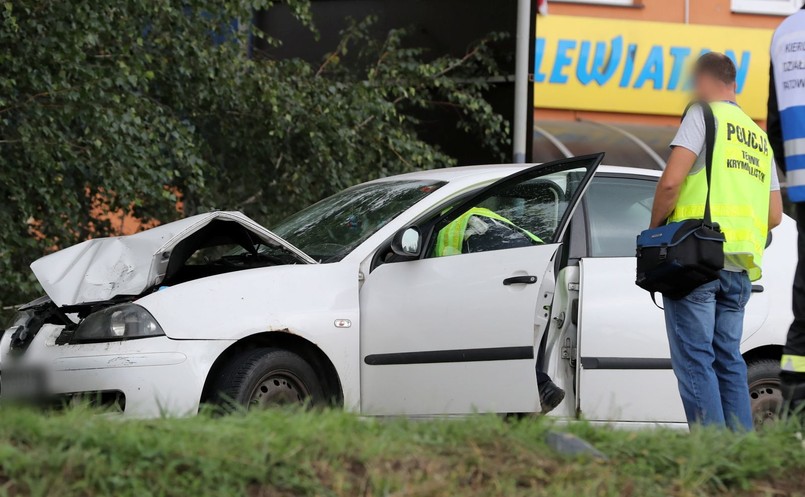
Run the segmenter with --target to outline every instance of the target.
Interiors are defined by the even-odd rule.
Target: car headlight
[[[112,306],[87,316],[79,325],[70,339],[70,343],[82,343],[115,341],[160,336],[164,335],[163,330],[149,312],[141,306],[134,304],[122,304]]]

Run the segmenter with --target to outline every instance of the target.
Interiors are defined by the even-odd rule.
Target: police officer
[[[782,220],[782,205],[772,152],[765,133],[736,103],[736,69],[731,60],[723,54],[709,53],[699,58],[694,67],[693,78],[696,101],[708,103],[715,117],[715,142],[713,156],[710,201],[713,220],[719,224],[725,236],[725,265],[718,280],[703,285],[682,299],[664,298],[665,319],[673,366],[688,422],[728,427],[734,430],[751,430],[753,426],[745,363],[740,352],[745,306],[750,296],[752,280],[760,278],[762,258],[768,231]],[[652,213],[651,228],[668,222],[703,218],[707,188],[705,168],[705,123],[702,107],[695,105],[689,109],[671,145],[672,151],[656,191]]]
[[[781,376],[783,395],[792,409],[797,409],[799,405],[805,405],[805,10],[801,10],[783,21],[774,34],[772,44],[767,124],[769,137],[777,162],[786,172],[789,199],[795,203],[798,231],[798,262],[793,285],[793,306],[794,320],[790,328],[783,352]]]

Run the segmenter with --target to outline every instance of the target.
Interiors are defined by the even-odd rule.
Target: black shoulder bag
[[[725,238],[717,223],[712,222],[710,206],[710,185],[712,173],[713,152],[715,140],[715,120],[709,104],[701,103],[705,123],[706,137],[705,141],[707,190],[703,219],[694,219],[670,223],[660,227],[643,231],[637,238],[636,248],[637,268],[636,284],[653,295],[658,292],[672,299],[681,299],[698,287],[719,278],[719,273],[724,265],[724,248]]]

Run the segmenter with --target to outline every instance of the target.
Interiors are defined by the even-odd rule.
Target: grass
[[[124,421],[82,409],[50,414],[7,408],[0,410],[0,495],[65,496],[315,496],[632,496],[805,496],[805,448],[795,425],[778,426],[763,433],[738,435],[720,431],[702,430],[689,434],[665,430],[625,432],[579,424],[560,426],[535,418],[511,422],[487,415],[452,421],[365,420],[342,412],[267,411],[216,418],[164,419],[144,421]],[[549,430],[572,432],[595,444],[610,459],[570,458],[557,454],[544,443]]]

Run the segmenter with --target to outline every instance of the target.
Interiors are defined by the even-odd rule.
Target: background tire
[[[311,365],[295,353],[282,349],[267,347],[248,350],[234,356],[215,378],[212,397],[213,403],[223,406],[239,405],[248,408],[263,408],[286,405],[321,404],[325,402],[325,393],[315,371]]]
[[[765,425],[775,423],[783,406],[783,399],[780,386],[780,365],[778,360],[761,359],[748,362],[747,368],[747,377],[749,388],[752,411],[755,427],[760,428]]]

